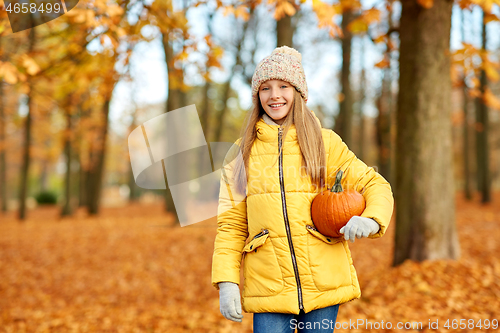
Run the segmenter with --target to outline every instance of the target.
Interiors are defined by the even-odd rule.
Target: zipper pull
[[[253,239],[255,239],[269,233],[270,232],[266,229],[262,228],[260,233],[254,236]]]
[[[308,229],[312,229],[312,230],[316,231],[318,230],[314,227],[310,225],[306,225],[306,226]]]

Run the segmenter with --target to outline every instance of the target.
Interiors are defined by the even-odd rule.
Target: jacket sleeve
[[[394,201],[392,190],[389,182],[372,167],[368,167],[364,162],[358,159],[342,140],[340,136],[333,131],[330,132],[330,144],[328,162],[328,167],[329,173],[327,176],[328,185],[332,186],[335,182],[336,174],[340,168],[344,173],[341,184],[344,189],[354,189],[362,194],[365,200],[366,206],[364,211],[360,216],[374,219],[380,225],[380,230],[375,234],[368,237],[371,238],[377,238],[383,236],[390,222],[393,213]]]
[[[232,172],[236,162],[237,158],[241,158],[240,150],[238,144],[240,140],[239,138],[226,155],[223,165],[221,176],[217,220],[217,232],[214,245],[214,251],[212,261],[212,285],[218,290],[219,288],[217,283],[226,281],[240,284],[240,266],[242,258],[242,251],[248,238],[247,217],[246,194],[237,193]]]

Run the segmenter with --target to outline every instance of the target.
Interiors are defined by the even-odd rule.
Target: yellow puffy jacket
[[[232,188],[231,177],[221,177],[217,223],[218,227],[214,245],[212,265],[212,284],[218,290],[217,283],[225,281],[240,283],[240,266],[243,260],[244,284],[242,294],[242,310],[248,313],[273,312],[298,314],[301,308],[305,312],[347,302],[360,297],[360,288],[347,241],[342,238],[327,237],[315,230],[310,211],[312,201],[317,194],[309,176],[300,177],[301,156],[295,126],[291,126],[283,141],[280,126],[267,124],[262,118],[256,123],[257,137],[251,150],[246,195],[238,199]],[[327,184],[334,185],[336,172],[341,169],[345,172],[342,181],[343,188],[354,188],[359,191],[364,188],[365,209],[361,216],[374,219],[380,226],[379,232],[368,238],[378,238],[384,234],[392,216],[394,202],[390,184],[379,174],[356,157],[336,133],[329,129],[322,129],[327,165]],[[223,167],[223,175],[230,175],[234,164],[228,163]],[[279,144],[283,144],[282,155],[278,154]],[[241,142],[241,137],[235,143]]]

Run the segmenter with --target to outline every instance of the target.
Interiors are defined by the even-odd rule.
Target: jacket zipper
[[[266,229],[262,229],[264,228],[260,229],[262,230],[259,234],[255,235],[252,239],[253,240],[262,236],[264,236],[264,235],[269,233],[270,232]]]
[[[313,231],[318,231],[316,228],[310,225],[306,225],[307,228],[310,229],[315,230]]]
[[[280,125],[279,132],[278,140],[279,146],[279,170],[280,184],[282,203],[283,214],[284,216],[288,242],[291,254],[291,257],[295,275],[298,291],[298,295],[299,309],[303,309],[302,293],[300,279],[294,249],[292,241],[289,223],[287,212],[285,195],[284,188],[282,160],[282,131],[283,129]]]
[[[266,229],[262,228],[260,233],[259,233],[252,238],[252,241],[269,233],[270,232]],[[253,245],[252,246],[251,244],[250,249],[252,249]],[[255,250],[255,254],[257,251],[257,247]]]

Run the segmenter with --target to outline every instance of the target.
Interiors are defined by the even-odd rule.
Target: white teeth
[[[280,107],[286,104],[283,103],[281,104],[270,105],[272,106],[270,107]]]

